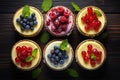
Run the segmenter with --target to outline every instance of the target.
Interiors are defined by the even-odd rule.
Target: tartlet
[[[100,42],[96,40],[92,39],[88,39],[83,41],[77,46],[75,53],[75,56],[76,60],[79,65],[80,66],[85,69],[88,70],[95,70],[101,67],[104,62],[105,62],[106,56],[106,50],[103,44]]]
[[[24,71],[29,71],[34,69],[38,66],[40,62],[42,57],[42,53],[41,49],[37,43],[31,40],[25,39],[23,40],[21,40],[15,43],[12,48],[11,53],[11,57],[12,61],[17,68]],[[26,58],[32,55],[32,53],[34,49],[38,49],[37,50],[36,56],[34,56],[33,60],[29,62],[26,62]],[[30,54],[30,51],[27,50],[26,51],[25,48],[26,46],[28,50],[29,47],[29,50],[33,49],[32,50]],[[22,47],[24,46],[24,50],[22,50]],[[20,48],[18,53],[17,49]],[[23,52],[25,51],[25,55]],[[19,58],[19,62],[18,60]]]
[[[62,40],[53,40],[49,42],[45,47],[43,51],[43,56],[45,64],[51,69],[57,71],[59,71],[64,70],[68,68],[72,62],[74,57],[74,52],[71,45],[69,43],[67,46],[67,50],[65,50],[66,53],[65,54],[62,52],[65,52],[60,50],[60,48],[58,54],[56,50],[55,52],[56,49],[60,47],[60,45],[62,42]],[[52,59],[55,53],[55,56],[56,56],[59,57],[59,59],[57,62],[56,57],[55,57],[55,59],[53,62]],[[62,53],[62,56],[60,56],[60,53]],[[50,55],[52,54],[53,55],[52,57]],[[63,59],[64,61],[65,62],[62,61]]]
[[[74,23],[75,19],[74,21],[74,15],[71,10],[64,6],[56,6],[52,8],[47,12],[47,13],[45,17],[45,22],[46,30],[51,34],[54,36],[60,37],[65,36],[69,36],[71,33],[74,27]]]
[[[39,34],[41,31],[43,27],[43,17],[41,12],[36,8],[32,6],[29,6],[30,10],[30,14],[34,13],[35,17],[36,22],[37,20],[36,25],[33,26],[35,27],[31,29],[33,30],[23,30],[25,31],[21,30],[21,25],[17,23],[17,19],[21,17],[20,16],[22,15],[23,8],[25,7],[22,7],[15,12],[13,19],[13,24],[15,29],[21,36],[28,37],[33,37]],[[32,23],[32,25],[33,25],[33,24]]]
[[[106,16],[103,11],[99,8],[95,6],[88,6],[80,10],[76,17],[76,24],[77,28],[81,34],[82,34],[89,37],[94,37],[100,34],[105,28],[106,22],[107,22],[106,17]]]

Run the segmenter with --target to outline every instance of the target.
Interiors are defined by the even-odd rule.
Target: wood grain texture
[[[102,40],[100,38],[101,35],[98,36],[93,39],[96,39],[103,43],[106,48],[107,52],[107,59],[105,63],[100,69],[93,71],[87,71],[78,66],[78,65],[75,60],[75,59],[70,67],[76,69],[79,73],[80,76],[77,78],[73,78],[68,75],[66,71],[56,72],[49,69],[42,61],[39,66],[43,68],[43,72],[42,73],[38,78],[37,80],[112,80],[119,79],[120,69],[120,5],[120,1],[108,0],[63,0],[65,1],[59,0],[53,0],[53,6],[59,5],[63,5],[69,8],[73,11],[74,11],[70,3],[71,2],[75,2],[82,8],[89,5],[94,5],[99,7],[105,12],[107,19],[107,23],[106,28],[104,31],[104,32],[108,32],[108,36],[106,39]],[[12,21],[13,20],[13,16],[16,10],[26,4],[33,6],[41,10],[40,6],[42,2],[42,0],[1,0],[0,3],[0,80],[33,80],[31,76],[31,71],[27,72],[24,72],[17,69],[12,63],[10,53],[11,55],[11,49],[14,44],[18,41],[22,39],[27,39],[17,34],[19,33],[15,32]],[[80,34],[75,25],[75,27],[72,33],[69,37],[67,37],[71,45],[72,45],[74,50],[75,50],[78,44],[82,41],[89,38]],[[27,38],[36,41],[40,46],[43,49],[45,45],[45,44],[40,43],[39,39],[41,34],[41,32],[38,36],[31,38]],[[58,39],[57,37],[53,37],[49,40]],[[66,38],[66,37],[61,38],[63,39]],[[75,15],[77,14],[75,13],[74,13]]]

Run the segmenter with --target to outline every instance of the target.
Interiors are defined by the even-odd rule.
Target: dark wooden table
[[[75,2],[82,8],[86,6],[91,5],[97,6],[102,9],[105,13],[107,18],[107,23],[105,31],[102,33],[107,32],[108,34],[108,36],[103,40],[100,36],[93,38],[96,39],[103,43],[106,48],[107,52],[107,58],[104,64],[100,69],[93,71],[89,71],[85,70],[78,66],[78,65],[75,60],[75,58],[70,68],[73,68],[77,70],[79,74],[79,77],[77,78],[73,78],[66,73],[68,72],[64,71],[56,72],[49,69],[42,61],[38,67],[42,67],[43,69],[42,73],[41,74],[37,79],[38,80],[113,80],[120,79],[119,77],[120,75],[120,1],[118,0],[53,0],[53,6],[62,5],[63,5],[69,8],[73,11],[74,11],[70,3],[70,2],[74,1]],[[0,80],[32,80],[31,72],[33,71],[26,72],[19,70],[12,64],[10,53],[11,55],[11,49],[14,44],[18,41],[22,39],[30,39],[35,41],[40,45],[42,49],[44,48],[45,44],[40,43],[40,34],[37,36],[32,38],[28,38],[22,37],[16,32],[15,32],[12,21],[13,20],[13,16],[17,9],[21,7],[26,4],[33,6],[41,10],[40,6],[42,2],[42,0],[0,0]],[[69,42],[73,47],[75,51],[76,46],[82,41],[86,39],[88,39],[88,37],[83,36],[79,33],[77,29],[75,28],[72,33],[69,37],[62,37],[64,38],[68,38]],[[56,37],[54,37],[50,40],[58,38]],[[72,40],[74,39],[75,41]]]

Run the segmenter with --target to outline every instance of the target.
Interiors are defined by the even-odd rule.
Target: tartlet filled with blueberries
[[[53,40],[48,43],[45,47],[43,53],[43,57],[45,62],[47,66],[53,70],[58,71],[64,70],[69,67],[73,60],[74,54],[74,52],[71,45],[67,42],[67,39],[63,40]]]
[[[39,34],[39,33],[42,29],[43,25],[43,17],[41,13],[37,8],[27,5],[23,6],[22,8],[18,9],[14,15],[13,19],[13,23],[16,31],[21,35],[25,37],[33,37]]]

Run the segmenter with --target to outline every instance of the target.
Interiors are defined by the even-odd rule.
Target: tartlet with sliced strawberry
[[[74,16],[71,10],[66,7],[62,6],[58,6],[51,8],[47,13],[45,17],[45,24],[46,28],[52,35],[60,37],[58,36],[64,36],[68,35],[72,32],[74,25]]]
[[[77,14],[76,21],[76,25],[80,33],[86,36],[90,37],[94,37],[98,35],[104,30],[106,23],[107,22],[106,17],[103,11],[99,8],[95,6],[88,6],[84,8],[80,10],[81,11]]]
[[[104,62],[106,58],[106,50],[102,43],[99,42],[99,41],[92,39],[87,39],[89,40],[85,40],[78,45],[76,49],[76,60],[80,66],[81,66],[85,69],[90,70],[94,70],[100,68],[98,67],[102,67],[101,66]]]
[[[14,44],[14,46],[12,48],[11,54],[11,58],[14,64],[17,68],[22,70],[27,71],[31,70],[37,67],[39,64],[41,60],[42,55],[41,50],[41,49],[37,43],[31,40],[24,39],[26,40],[21,40]]]

